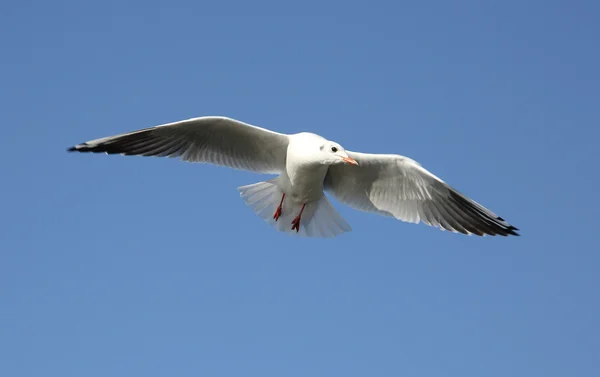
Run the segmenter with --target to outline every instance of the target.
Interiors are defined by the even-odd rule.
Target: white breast
[[[319,148],[322,142],[323,138],[317,135],[308,133],[294,135],[290,139],[290,143],[287,150],[286,167],[285,172],[281,176],[282,190],[295,201],[303,203],[319,200],[323,194],[323,183],[328,169],[327,165],[322,164],[318,157],[319,155]]]

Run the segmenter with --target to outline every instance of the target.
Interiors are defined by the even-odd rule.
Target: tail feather
[[[280,218],[276,221],[272,218],[281,200],[283,192],[277,184],[277,178],[271,180],[240,187],[238,189],[243,200],[256,214],[278,230],[287,233],[310,237],[335,237],[352,229],[348,224],[334,208],[325,195],[316,201],[307,203],[302,214],[299,233],[291,229],[293,220],[301,210],[303,203],[296,203],[288,197],[284,199]]]

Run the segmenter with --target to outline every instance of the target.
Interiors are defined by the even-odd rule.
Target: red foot
[[[301,216],[306,205],[306,203],[304,203],[299,214],[293,219],[292,224],[292,230],[296,230],[297,233],[298,231],[299,233]]]
[[[283,193],[282,198],[279,205],[276,210],[273,216],[273,218],[276,222],[278,220],[282,213],[282,205],[285,197],[285,193]]]

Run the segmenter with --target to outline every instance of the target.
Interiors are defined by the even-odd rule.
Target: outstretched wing
[[[284,169],[289,139],[288,135],[278,133],[224,117],[201,117],[153,127],[113,136],[98,139],[79,144],[68,149],[70,151],[131,155],[170,157],[178,157],[186,162],[208,163],[261,173],[278,174]]]
[[[415,161],[399,155],[367,154],[347,151],[348,155],[358,161],[359,166],[345,165],[334,165],[329,168],[325,181],[325,189],[342,202],[356,209],[391,216],[407,222],[423,223],[451,231],[467,234],[485,235],[518,236],[517,229],[489,210],[460,193],[422,167]]]

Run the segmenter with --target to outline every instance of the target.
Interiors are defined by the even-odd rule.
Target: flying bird
[[[339,144],[312,133],[282,134],[225,117],[207,116],[175,122],[90,141],[70,147],[67,151],[129,155],[177,157],[184,161],[213,164],[260,173],[277,174],[276,178],[237,188],[245,203],[258,215],[280,231],[313,237],[334,237],[352,229],[334,208],[324,193],[328,192],[339,201],[357,210],[389,216],[410,223],[423,223],[448,231],[481,236],[487,235],[518,236],[517,229],[486,208],[457,191],[410,158],[394,154],[371,154],[347,151]]]

